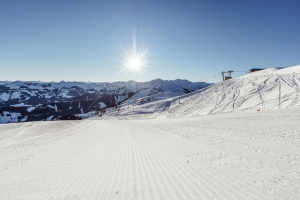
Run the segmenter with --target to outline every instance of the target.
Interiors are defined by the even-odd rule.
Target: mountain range
[[[67,82],[63,81],[59,82],[21,81],[0,81],[0,123],[20,122],[31,121],[50,120],[70,114],[83,114],[89,111],[101,111],[106,108],[112,107],[125,101],[138,100],[146,101],[155,98],[158,100],[170,96],[174,97],[180,95],[204,88],[212,84],[203,82],[191,82],[187,80],[175,79],[177,80],[168,80],[156,79],[148,82],[138,82],[134,81],[122,82]]]

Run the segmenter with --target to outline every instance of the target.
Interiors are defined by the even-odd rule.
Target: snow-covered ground
[[[251,112],[259,110],[268,110],[300,106],[300,65],[292,67],[281,69],[272,68],[248,74],[238,78],[221,82],[215,84],[188,94],[172,97],[165,96],[163,100],[159,100],[149,105],[141,105],[133,107],[128,106],[124,106],[124,110],[117,114],[122,116],[129,115],[138,114],[147,107],[151,106],[154,112],[156,107],[163,102],[167,102],[167,99],[172,98],[172,102],[167,117],[182,117],[202,115],[213,114],[219,114],[241,112]]]
[[[137,104],[136,100],[128,101],[117,109],[107,109],[107,114],[103,117],[94,117],[86,120],[70,121],[35,122],[0,125],[0,199],[202,199],[300,199],[300,101],[299,96],[300,66],[283,69],[270,69],[246,75],[237,79],[222,82],[192,93],[178,97],[165,96],[150,103]]]
[[[247,113],[237,113],[218,115],[209,115],[181,118],[142,120],[116,120],[112,117],[73,121],[33,122],[0,125],[0,199],[151,199],[300,199],[300,107]]]
[[[246,111],[251,112],[255,110],[269,110],[281,108],[296,107],[300,107],[300,65],[283,69],[268,69],[248,74],[237,79],[234,79],[218,83],[214,85],[195,92],[194,93],[174,98],[169,112],[169,116],[188,116],[223,113],[242,112]]]

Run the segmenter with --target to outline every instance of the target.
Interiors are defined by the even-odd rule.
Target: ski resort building
[[[253,68],[248,71],[246,72],[248,73],[252,73],[258,71],[266,69],[264,68]]]

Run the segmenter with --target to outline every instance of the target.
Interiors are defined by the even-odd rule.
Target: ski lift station
[[[248,71],[246,72],[248,73],[252,73],[258,71],[264,70],[266,68],[253,68]]]
[[[223,79],[223,81],[227,81],[226,80],[232,79],[231,73],[235,71],[232,70],[228,70],[230,71],[224,72],[225,71],[221,72]]]

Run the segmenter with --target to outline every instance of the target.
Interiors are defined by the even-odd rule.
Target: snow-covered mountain
[[[125,105],[121,113],[111,112],[110,115],[115,116],[128,116],[140,113],[144,114],[146,113],[153,118],[157,117],[164,109],[166,102],[172,103],[168,107],[168,112],[164,114],[168,117],[172,117],[189,116],[224,113],[243,112],[254,112],[274,109],[300,106],[300,65],[283,69],[271,68],[247,74],[236,79],[233,79],[218,83],[191,93],[151,103],[147,105]]]
[[[189,116],[207,114],[228,113],[249,111],[251,112],[259,110],[259,111],[291,107],[300,106],[300,98],[299,94],[300,90],[300,65],[292,67],[281,69],[272,68],[252,73],[242,76],[237,79],[234,79],[216,84],[212,86],[188,95],[176,98],[173,99],[169,112],[169,116],[175,115],[180,116]]]
[[[204,82],[192,82],[185,80],[169,80],[156,79],[148,82],[137,82],[133,81],[108,83],[108,82],[48,82],[18,81],[13,82],[5,81],[0,81],[0,123],[40,120],[48,120],[68,114],[80,114],[90,110],[98,110],[108,107],[115,106],[116,102],[121,102],[139,99],[155,95],[156,99],[163,98],[170,96],[176,96],[191,92],[212,85]]]

